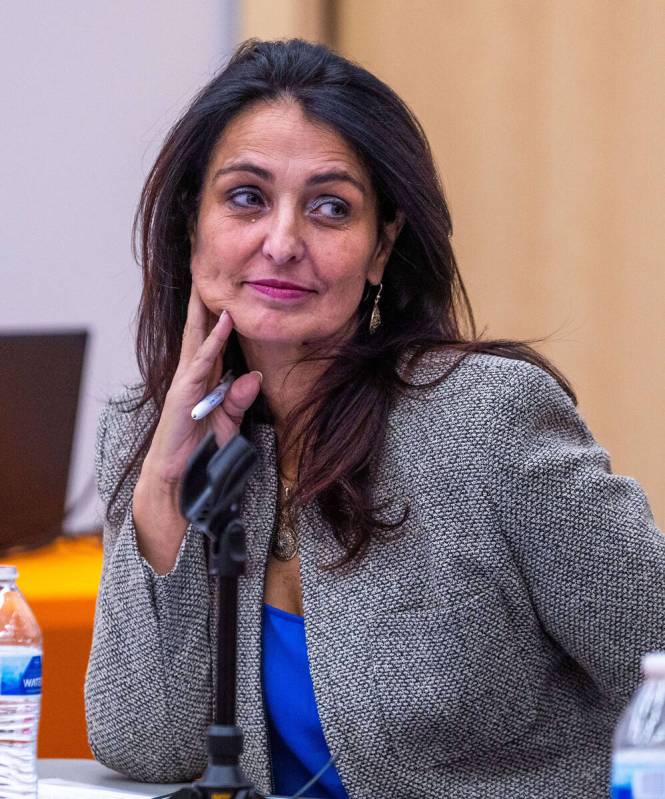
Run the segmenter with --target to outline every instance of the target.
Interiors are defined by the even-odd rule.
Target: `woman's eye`
[[[313,209],[318,212],[321,209],[327,209],[320,215],[333,219],[345,219],[348,215],[348,206],[342,201],[336,198],[323,198],[314,204]]]
[[[256,208],[261,203],[262,199],[260,193],[254,190],[244,189],[236,192],[230,195],[230,199],[234,205],[245,208]]]

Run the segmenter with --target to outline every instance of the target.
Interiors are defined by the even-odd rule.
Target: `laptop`
[[[70,464],[77,413],[82,370],[88,335],[85,330],[50,332],[0,333],[0,554],[16,549],[28,549],[50,542],[62,532]]]

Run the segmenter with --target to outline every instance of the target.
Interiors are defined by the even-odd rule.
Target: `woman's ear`
[[[401,209],[396,210],[395,220],[388,225],[391,227],[391,250],[395,241],[402,229],[405,222],[405,216]]]
[[[381,282],[385,266],[389,258],[396,240],[405,222],[405,216],[401,210],[397,209],[394,220],[383,224],[374,255],[373,262],[368,273],[368,280],[376,286]]]

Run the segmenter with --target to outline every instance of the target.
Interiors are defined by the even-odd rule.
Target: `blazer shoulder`
[[[429,353],[419,360],[408,374],[409,381],[424,387],[414,393],[423,392],[430,404],[447,403],[457,398],[463,401],[479,403],[479,407],[494,407],[515,401],[522,397],[539,397],[573,404],[565,390],[551,374],[541,367],[526,361],[485,353],[475,353],[465,354],[448,349]],[[428,389],[423,386],[447,374],[444,380]]]
[[[407,389],[398,398],[392,410],[389,424],[390,434],[400,440],[422,436],[437,448],[470,448],[475,452],[484,452],[496,446],[496,430],[526,430],[530,419],[538,419],[549,425],[548,419],[569,429],[576,428],[576,434],[587,438],[587,432],[571,398],[553,376],[542,368],[529,362],[483,353],[466,354],[458,363],[459,353],[429,353],[407,376],[407,380],[420,388]]]

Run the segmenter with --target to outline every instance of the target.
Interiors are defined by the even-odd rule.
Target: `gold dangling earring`
[[[381,316],[379,308],[379,302],[382,291],[383,284],[381,282],[375,299],[370,319],[369,330],[370,335],[374,334],[381,324]]]

